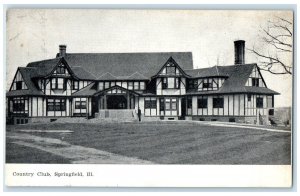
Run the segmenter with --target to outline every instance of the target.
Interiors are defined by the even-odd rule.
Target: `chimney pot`
[[[235,55],[235,65],[238,64],[245,64],[245,41],[243,40],[236,40],[238,41],[234,41]]]
[[[64,45],[59,45],[59,55],[60,57],[64,57],[66,53],[66,47],[68,46]]]

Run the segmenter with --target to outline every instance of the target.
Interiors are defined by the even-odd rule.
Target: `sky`
[[[12,9],[7,11],[6,40],[6,52],[7,84],[5,88],[9,89],[17,68],[26,66],[29,62],[54,58],[60,44],[66,44],[68,53],[100,53],[105,52],[109,53],[124,52],[192,52],[194,68],[201,68],[213,66],[217,64],[222,66],[234,64],[234,48],[233,41],[241,39],[246,41],[246,48],[255,47],[267,52],[266,45],[262,44],[259,38],[261,27],[265,27],[268,21],[281,17],[292,21],[293,17],[292,12],[286,11],[248,11],[228,10],[224,11],[194,10],[101,10],[97,9],[81,10],[63,9],[59,10],[51,9]],[[292,88],[292,75],[275,75],[265,72],[261,72],[269,88],[281,93],[275,97],[275,107],[291,106]],[[258,58],[246,49],[246,63],[258,63]],[[283,60],[288,63],[292,63],[292,55],[286,55]]]

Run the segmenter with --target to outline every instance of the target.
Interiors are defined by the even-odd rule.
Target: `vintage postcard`
[[[84,9],[8,9],[6,15],[6,107],[5,182],[7,186],[68,186],[143,187],[290,187],[292,183],[292,112],[293,46],[294,24],[293,11],[285,10],[122,10]]]

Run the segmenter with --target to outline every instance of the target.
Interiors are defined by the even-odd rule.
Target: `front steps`
[[[135,111],[136,110],[130,109],[126,109],[116,110],[111,109],[107,110],[100,110],[98,114],[97,112],[94,119],[89,119],[92,121],[115,121],[117,122],[122,121],[134,122],[138,120],[137,115]]]

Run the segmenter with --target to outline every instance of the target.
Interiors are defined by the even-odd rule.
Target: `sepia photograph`
[[[6,13],[6,125],[5,160],[6,164],[64,164],[76,164],[187,165],[279,165],[292,166],[292,153],[293,67],[294,15],[292,10],[154,10],[114,9],[8,9]]]

